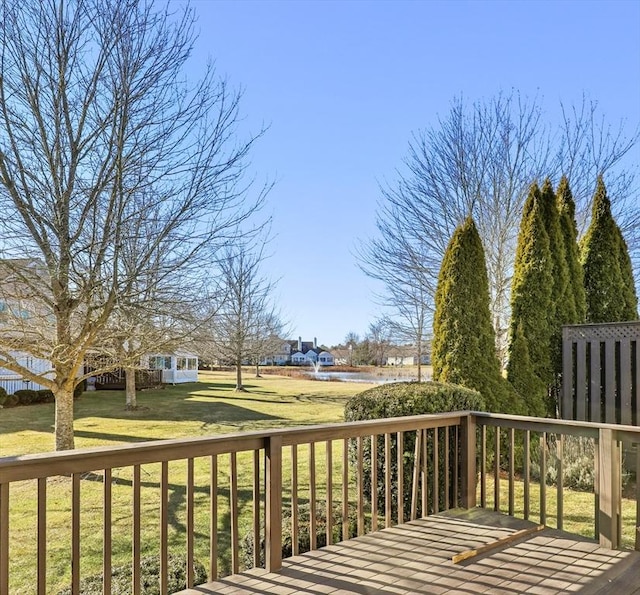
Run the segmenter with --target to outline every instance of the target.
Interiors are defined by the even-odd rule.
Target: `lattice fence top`
[[[603,341],[612,340],[616,341],[624,339],[640,341],[640,321],[630,321],[626,322],[599,324],[594,324],[572,325],[563,327],[563,341]]]

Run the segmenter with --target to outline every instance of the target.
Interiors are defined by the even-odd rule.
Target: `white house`
[[[326,351],[321,351],[318,357],[318,363],[322,366],[331,366],[335,365],[335,358],[330,352]]]
[[[174,353],[151,354],[142,359],[142,365],[154,370],[162,370],[162,382],[168,384],[174,384],[192,382],[198,382],[198,358],[195,354],[184,351],[178,351]]]
[[[8,394],[13,394],[16,390],[27,389],[38,390],[46,388],[37,383],[24,378],[19,374],[5,368],[0,367],[0,388],[5,389]],[[51,363],[49,360],[38,358],[23,352],[11,352],[11,355],[16,359],[18,364],[46,377],[51,378],[53,374]]]

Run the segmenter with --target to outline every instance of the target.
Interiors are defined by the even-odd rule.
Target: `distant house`
[[[0,388],[5,389],[8,394],[12,394],[21,389],[31,389],[35,390],[44,389],[45,387],[39,384],[24,378],[19,374],[10,370],[0,367]],[[41,374],[45,377],[52,378],[53,374],[52,370],[51,361],[35,357],[27,353],[21,352],[10,352],[10,355],[15,358],[18,364],[23,366],[36,373]]]
[[[411,345],[397,345],[391,347],[384,363],[389,366],[410,366],[418,364],[418,358],[415,347]],[[424,347],[425,351],[420,358],[423,365],[430,365],[430,344],[425,344]]]
[[[283,341],[279,347],[278,351],[267,357],[263,358],[262,365],[284,365],[288,364],[297,365],[310,365],[331,366],[335,365],[335,358],[329,351],[322,347],[318,346],[316,337],[312,342],[302,341],[301,337],[296,340],[291,340]]]
[[[169,353],[151,354],[142,358],[141,365],[151,370],[162,370],[162,382],[165,384],[177,384],[198,381],[198,358],[195,354],[185,351],[178,351],[174,353]]]

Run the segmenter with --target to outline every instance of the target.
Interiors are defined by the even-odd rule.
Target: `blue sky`
[[[266,275],[279,280],[277,295],[284,317],[290,321],[292,336],[331,345],[341,342],[350,330],[363,335],[380,312],[371,295],[378,287],[358,270],[354,254],[357,242],[375,234],[375,216],[380,184],[393,179],[406,154],[412,132],[437,125],[438,117],[447,115],[453,99],[461,95],[471,102],[515,89],[525,96],[539,98],[551,123],[558,114],[559,102],[579,104],[584,93],[597,102],[611,124],[626,118],[629,132],[640,125],[640,1],[484,2],[480,1],[423,2],[320,1],[224,1],[194,0],[200,35],[190,64],[196,74],[210,56],[233,87],[243,87],[241,135],[258,131],[263,124],[270,127],[253,152],[251,170],[258,180],[276,180],[264,212],[273,216],[272,256],[263,264]],[[630,158],[640,165],[640,146]]]

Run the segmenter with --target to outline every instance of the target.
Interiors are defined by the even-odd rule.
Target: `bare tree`
[[[216,313],[211,320],[210,333],[210,342],[218,359],[232,364],[236,370],[236,391],[243,392],[242,368],[243,364],[252,362],[262,351],[265,341],[282,326],[271,299],[275,284],[261,275],[260,266],[264,259],[262,249],[252,252],[249,246],[242,244],[235,247],[228,247],[218,262],[220,283],[223,290],[222,302],[216,306]]]
[[[260,321],[254,325],[254,330],[253,335],[249,339],[249,350],[251,353],[251,358],[255,366],[256,378],[260,378],[260,365],[280,349],[284,341],[283,337],[289,335],[289,330],[281,315],[270,303],[265,310],[260,316]]]
[[[73,448],[73,389],[83,378],[84,357],[99,345],[112,344],[110,319],[127,307],[151,310],[157,294],[148,290],[154,283],[184,274],[202,253],[228,240],[262,199],[247,204],[247,185],[243,181],[247,155],[255,139],[236,140],[239,98],[209,67],[200,80],[191,85],[181,73],[194,41],[193,14],[188,8],[179,16],[156,10],[152,2],[96,0],[9,0],[3,3],[0,32],[0,163],[1,256],[21,289],[6,301],[26,300],[31,315],[21,320],[10,316],[0,337],[0,365],[51,388],[56,398],[56,449]],[[39,375],[16,361],[15,352],[38,354],[51,362],[52,377]],[[143,247],[128,266],[124,262],[132,241]]]
[[[386,354],[391,343],[392,329],[388,319],[380,318],[370,323],[366,337],[369,341],[371,350],[375,361],[375,365],[380,366],[384,365]]]
[[[416,133],[410,143],[404,170],[398,171],[396,181],[383,187],[377,219],[378,236],[362,243],[358,251],[361,269],[368,275],[383,282],[385,289],[378,299],[403,330],[416,333],[411,342],[421,343],[430,328],[437,277],[447,243],[457,225],[470,215],[474,216],[485,250],[490,286],[491,307],[498,349],[504,359],[509,315],[509,294],[518,226],[527,189],[532,181],[550,175],[558,179],[566,172],[576,179],[590,187],[595,181],[594,170],[618,181],[618,203],[622,219],[630,228],[638,223],[637,197],[638,190],[631,172],[622,168],[623,158],[638,141],[638,131],[626,139],[622,130],[610,131],[597,117],[597,106],[584,100],[582,108],[566,112],[562,125],[557,131],[544,124],[542,108],[537,100],[527,101],[512,93],[468,106],[462,99],[455,100],[449,114],[434,127]],[[580,212],[587,212],[593,191],[592,187],[577,196]]]

